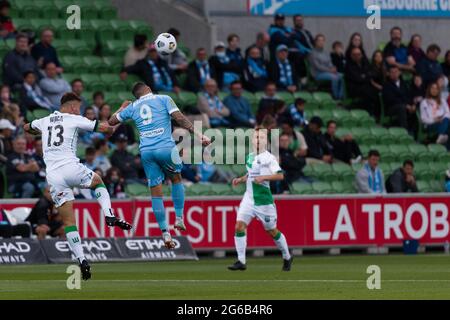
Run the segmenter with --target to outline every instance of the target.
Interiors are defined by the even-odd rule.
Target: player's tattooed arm
[[[197,132],[194,127],[192,123],[183,113],[179,111],[176,111],[171,114],[172,119],[180,126],[180,127],[185,129],[197,136],[201,141],[203,146],[204,145],[209,145],[211,142],[210,138],[204,135],[200,132]]]
[[[31,123],[25,123],[23,127],[24,131],[34,135],[37,135],[41,133],[41,132],[37,130],[32,128],[31,125]]]
[[[99,132],[104,133],[108,135],[112,135],[115,131],[119,125],[112,126],[106,121],[99,121],[97,127],[96,131]]]
[[[115,126],[119,124],[120,122],[117,116],[117,114],[121,112],[123,110],[130,104],[131,104],[131,101],[127,101],[129,100],[125,101],[124,101],[119,109],[112,115],[108,121],[109,125],[111,126]]]
[[[248,174],[245,175],[241,177],[235,178],[232,180],[232,185],[235,186],[239,185],[241,183],[245,183],[247,181],[248,175]]]

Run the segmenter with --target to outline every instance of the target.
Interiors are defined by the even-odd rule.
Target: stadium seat
[[[197,104],[197,95],[191,92],[185,91],[181,91],[178,96],[179,96],[180,108],[183,109],[184,109],[190,106],[196,106]]]
[[[125,186],[125,190],[128,195],[136,197],[139,196],[147,196],[149,192],[148,193],[148,189],[145,185],[141,184],[135,183],[133,184],[128,184]]]
[[[101,73],[100,76],[100,80],[107,85],[108,89],[115,92],[125,91],[127,90],[127,86],[125,82],[121,80],[118,74],[112,73]]]
[[[330,93],[326,92],[314,92],[312,95],[314,99],[315,100],[320,103],[322,103],[326,101],[333,101],[333,99]]]
[[[62,75],[62,78],[66,80],[66,81],[70,83],[74,80],[80,77],[79,74],[73,73],[64,72]]]
[[[236,165],[232,165],[233,171],[236,175],[236,176],[240,176],[238,177],[245,175],[247,172],[246,166],[241,164],[234,164]]]
[[[350,182],[354,180],[355,175],[352,169],[349,165],[342,163],[334,163],[333,165],[332,163],[332,168],[335,173],[338,174],[339,180],[344,181],[350,181]]]
[[[392,144],[389,146],[391,151],[394,155],[399,161],[403,161],[407,159],[412,159],[412,153],[408,147],[409,146],[405,145]]]
[[[348,127],[353,127],[356,122],[351,116],[349,112],[347,110],[339,109],[336,109],[332,110],[332,115],[335,121],[336,120],[338,124],[338,125]]]
[[[71,39],[67,41],[67,45],[74,53],[75,54],[81,57],[87,56],[92,54],[93,52],[92,48],[89,48],[87,44],[84,40],[75,39]]]
[[[293,94],[295,99],[300,98],[306,101],[307,102],[305,103],[314,102],[314,98],[313,98],[312,94],[306,91],[298,91]]]
[[[393,143],[394,141],[393,137],[389,134],[389,132],[386,128],[380,127],[371,127],[370,130],[373,136],[375,136],[378,143],[386,145],[389,144]]]
[[[99,18],[103,19],[104,20],[109,20],[116,19],[117,17],[117,10],[115,7],[111,6],[104,6],[100,7],[96,5],[97,8],[100,9],[99,12]]]
[[[450,162],[450,155],[445,146],[438,144],[429,144],[428,146],[428,150],[431,155],[432,155],[434,160],[439,161],[445,161]]]
[[[53,31],[53,28],[49,20],[47,19],[30,19],[30,23],[34,31],[35,31],[37,35],[40,35],[41,31],[46,28],[51,28]]]
[[[108,72],[108,66],[104,64],[103,59],[97,56],[84,56],[83,61],[87,67],[90,73],[102,74],[103,73]]]
[[[325,123],[330,120],[334,118],[333,117],[332,111],[328,110],[316,109],[318,110],[313,110],[312,114],[315,116],[320,117],[324,123]]]
[[[433,191],[433,190],[428,181],[418,180],[416,183],[417,187],[420,192],[428,193]]]
[[[430,185],[432,193],[433,192],[444,192],[444,183],[442,181],[436,180],[432,180],[431,182],[430,180]]]
[[[371,145],[370,149],[376,150],[380,153],[381,157],[381,161],[387,163],[387,162],[391,162],[395,160],[395,156],[392,152],[388,145],[380,144],[373,144],[375,145]]]
[[[328,164],[316,164],[312,165],[312,173],[314,177],[316,177],[322,181],[329,182],[335,181],[339,179],[339,175],[337,172],[333,171],[332,166]]]
[[[118,73],[121,71],[123,64],[123,57],[107,56],[103,56],[103,58],[102,58],[104,63],[108,68],[108,72],[114,73]]]
[[[430,169],[429,163],[419,162],[414,164],[414,171],[415,175],[418,180],[424,180],[428,181],[433,180],[435,176],[434,172]]]
[[[59,9],[55,6],[54,5],[52,1],[45,1],[34,0],[34,4],[39,10],[39,16],[44,19],[55,19],[60,17],[60,13]]]
[[[214,192],[212,191],[211,184],[197,183],[195,184],[193,184],[187,188],[193,195],[199,196],[214,195]]]
[[[429,162],[433,161],[433,156],[425,146],[421,144],[410,144],[409,147],[410,152],[411,150],[412,155],[416,161]]]
[[[216,195],[232,195],[233,193],[233,192],[230,185],[229,184],[221,183],[215,183],[211,184],[211,191]]]
[[[356,122],[358,126],[363,127],[370,127],[374,125],[375,125],[375,121],[369,114],[366,110],[359,109],[355,109],[350,111],[350,115]]]
[[[128,21],[120,20],[111,20],[110,22],[111,26],[115,32],[115,37],[117,40],[132,41],[133,41],[135,33],[134,29],[133,28]]]
[[[107,41],[102,44],[102,53],[105,55],[109,55],[114,56],[123,57],[128,49],[131,45],[132,44],[121,40],[105,40]]]
[[[97,39],[102,45],[103,46],[106,41],[109,40],[113,40],[115,37],[115,33],[110,24],[109,21],[95,19],[89,21],[91,27],[95,30]]]
[[[294,97],[290,92],[281,91],[276,93],[285,103],[287,107],[288,106],[294,103],[295,98]]]
[[[350,194],[355,193],[355,190],[351,182],[333,181],[331,184],[331,185],[333,189],[334,193],[343,194]]]
[[[245,192],[246,188],[245,184],[240,184],[236,186],[231,187],[233,188],[232,189],[233,194],[238,195],[243,195]]]
[[[326,182],[313,182],[312,184],[312,188],[316,193],[323,194],[327,194],[334,193],[334,190],[331,184]]]
[[[292,194],[313,194],[314,192],[311,184],[310,183],[300,182],[294,182],[291,187],[290,189]]]
[[[363,144],[368,145],[376,143],[376,139],[372,134],[368,128],[360,127],[355,127],[351,129],[351,131],[352,135],[356,141],[360,144]]]
[[[146,22],[139,20],[129,20],[130,26],[134,29],[135,33],[143,34],[147,35],[148,38],[151,39],[153,38],[153,30]]]
[[[436,161],[436,162],[429,163],[429,166],[432,171],[433,171],[434,175],[434,179],[439,180],[441,180],[445,178],[445,172],[450,168],[449,164],[444,162],[440,162]]]
[[[103,91],[106,89],[106,85],[102,82],[98,74],[81,74],[80,77],[82,81],[86,84],[88,90],[91,91]]]

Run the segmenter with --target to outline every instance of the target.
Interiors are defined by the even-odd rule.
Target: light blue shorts
[[[166,175],[170,177],[175,174],[180,173],[182,168],[182,161],[179,155],[179,150],[175,147],[171,148],[164,148],[152,150],[142,151],[141,154],[141,161],[147,177],[149,187],[153,187],[161,184],[164,180]]]

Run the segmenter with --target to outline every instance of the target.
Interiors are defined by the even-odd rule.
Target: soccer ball
[[[176,50],[177,46],[176,40],[174,36],[172,34],[166,33],[161,33],[157,38],[154,43],[158,52],[159,53],[163,55],[168,55],[172,53]]]

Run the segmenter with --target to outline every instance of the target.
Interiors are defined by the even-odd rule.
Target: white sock
[[[237,251],[238,259],[241,263],[246,264],[246,254],[247,238],[246,234],[242,235],[240,233],[240,236],[236,236],[234,237],[236,250]]]
[[[115,216],[111,207],[111,202],[109,194],[105,186],[102,184],[103,185],[98,185],[95,189],[95,193],[97,200],[99,203],[102,209],[103,214],[107,217],[113,217]]]
[[[281,252],[283,257],[283,259],[288,260],[292,257],[291,256],[289,252],[288,245],[285,236],[281,232],[274,238],[273,238],[276,245]]]
[[[78,231],[76,226],[70,226],[65,228],[66,235],[67,241],[71,250],[74,255],[78,260],[81,263],[85,258],[83,251],[83,249],[81,243],[81,238]]]

